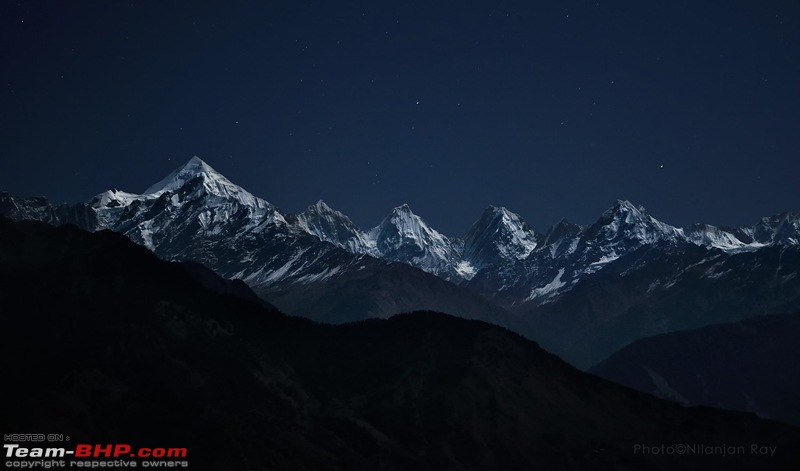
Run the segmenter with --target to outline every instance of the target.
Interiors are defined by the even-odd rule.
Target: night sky
[[[112,187],[138,193],[196,154],[242,187],[291,213],[322,199],[366,229],[375,225],[394,207],[406,202],[432,226],[447,235],[461,236],[489,204],[508,207],[541,232],[564,217],[576,223],[591,223],[617,199],[629,199],[663,221],[679,226],[701,221],[723,225],[752,224],[760,217],[800,208],[800,10],[799,1],[385,2],[360,2],[130,2],[3,1],[0,6],[2,86],[0,97],[0,190],[21,196],[45,195],[55,202],[79,202]]]

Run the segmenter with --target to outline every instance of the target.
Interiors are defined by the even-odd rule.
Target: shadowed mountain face
[[[665,244],[643,247],[613,262],[554,301],[519,313],[528,323],[526,333],[548,350],[581,368],[589,368],[635,340],[663,333],[697,328],[711,324],[737,321],[756,316],[790,312],[800,306],[800,277],[796,276],[800,266],[800,246],[764,247],[757,251],[728,254],[718,250],[695,246],[677,247]]]
[[[687,331],[676,332],[642,339],[626,347],[591,369],[593,373],[627,386],[689,405],[705,405],[752,412],[764,417],[788,421],[800,426],[800,363],[794,360],[800,357],[800,311],[790,315],[762,316],[734,323],[720,324]]]
[[[51,206],[42,198],[20,199],[0,192],[0,214],[17,220],[38,220],[55,225],[71,223],[90,231],[111,229],[148,248],[163,259],[187,261],[203,264],[222,276],[244,280],[258,295],[288,313],[333,323],[373,318],[383,318],[405,311],[430,309],[483,320],[514,328],[514,316],[476,294],[422,270],[393,260],[404,254],[432,263],[439,263],[433,253],[450,250],[441,235],[431,230],[407,209],[386,220],[374,240],[356,228],[348,218],[320,202],[299,215],[285,215],[274,206],[238,187],[198,158],[194,158],[140,195],[111,190],[98,195],[87,204]],[[376,244],[393,254],[387,261],[376,258]],[[429,244],[439,241],[442,245],[428,254]],[[372,290],[360,289],[367,276]],[[421,242],[415,237],[427,235]]]
[[[543,347],[580,368],[588,368],[637,339],[664,333],[799,309],[800,298],[800,214],[786,213],[731,230],[702,223],[685,229],[668,225],[628,201],[618,200],[592,224],[580,227],[564,220],[543,235],[537,233],[518,215],[502,207],[488,207],[462,238],[441,235],[405,204],[396,208],[372,230],[361,230],[345,215],[320,201],[300,214],[287,214],[227,179],[196,156],[141,194],[109,189],[85,204],[51,206],[42,198],[17,198],[0,192],[0,214],[16,220],[33,219],[55,224],[72,223],[91,231],[111,229],[148,248],[162,259],[199,262],[225,277],[242,279],[261,297],[285,312],[331,323],[386,317],[405,311],[433,310],[502,325],[539,342]]]
[[[475,293],[457,286],[438,277],[401,263],[370,261],[361,265],[355,265],[326,280],[317,280],[300,284],[279,282],[267,287],[256,289],[259,294],[287,312],[314,320],[333,324],[363,320],[367,318],[387,318],[398,313],[414,310],[431,310],[457,315],[462,318],[483,320],[515,330],[520,330],[522,325],[520,319]]]
[[[2,423],[10,430],[49,430],[87,443],[126,442],[138,446],[187,446],[191,468],[220,470],[377,469],[465,470],[490,469],[792,469],[800,458],[800,431],[790,426],[759,419],[751,415],[703,408],[689,409],[633,391],[576,370],[528,340],[499,327],[425,311],[333,327],[285,316],[237,295],[209,291],[180,265],[159,261],[151,252],[112,232],[87,233],[70,226],[55,228],[36,223],[13,223],[0,218],[0,300],[4,327],[0,333],[5,390]],[[636,453],[636,444],[659,447],[686,443],[746,447],[746,454],[728,458],[698,454],[682,456]],[[771,458],[750,453],[750,444],[778,447]]]
[[[287,214],[227,179],[196,156],[139,195],[110,189],[85,204],[52,206],[42,198],[19,198],[0,192],[0,214],[16,220],[33,219],[57,225],[69,222],[90,231],[111,229],[148,248],[163,259],[197,262],[225,277],[244,280],[257,294],[285,312],[331,323],[386,317],[405,311],[433,310],[505,326],[534,340],[577,367],[588,368],[637,339],[663,333],[799,309],[800,300],[800,215],[792,212],[762,219],[757,224],[730,229],[700,223],[688,228],[672,227],[627,201],[617,201],[592,224],[582,227],[563,220],[544,234],[538,234],[518,215],[502,207],[488,207],[462,238],[452,238],[439,233],[406,205],[397,207],[373,229],[360,229],[344,214],[319,201],[300,214]]]

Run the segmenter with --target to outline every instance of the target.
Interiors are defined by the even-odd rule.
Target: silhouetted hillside
[[[696,329],[665,334],[639,340],[624,348],[589,371],[614,381],[642,391],[681,402],[686,405],[705,405],[752,412],[764,417],[800,424],[800,364],[796,360],[800,355],[800,311],[794,314],[762,316],[733,323],[719,324]]]
[[[125,442],[140,446],[185,446],[191,468],[222,470],[414,469],[419,470],[536,469],[792,469],[800,458],[800,432],[796,428],[746,414],[703,408],[689,409],[624,388],[579,371],[525,339],[500,327],[424,311],[334,327],[288,317],[240,297],[207,290],[180,265],[159,261],[151,252],[112,232],[87,233],[69,225],[55,228],[38,223],[14,223],[0,218],[0,295],[4,328],[0,334],[4,380],[3,424],[9,432],[38,430],[65,434],[87,443]],[[746,454],[731,456],[641,454],[634,451],[637,444],[660,447],[687,443],[747,447]],[[773,458],[749,454],[751,443],[777,447]]]

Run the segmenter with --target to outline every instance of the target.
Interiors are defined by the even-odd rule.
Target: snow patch
[[[529,301],[534,299],[538,297],[544,297],[542,296],[550,297],[557,293],[559,289],[566,285],[566,283],[561,281],[562,276],[564,275],[565,269],[561,268],[553,280],[545,286],[533,289],[530,295],[524,301]]]
[[[708,269],[704,273],[703,277],[709,279],[718,279],[722,277],[732,270],[726,270],[716,271],[723,266],[721,263],[716,263],[718,264],[713,265]]]
[[[306,251],[302,250],[296,254],[287,262],[285,264],[268,275],[264,281],[267,282],[271,282],[278,281],[284,278],[285,276],[296,262],[297,262]]]
[[[153,234],[152,225],[152,220],[150,220],[142,223],[138,226],[139,232],[142,239],[143,245],[151,251],[155,251],[155,247],[152,238]]]
[[[459,275],[468,280],[472,278],[477,273],[476,269],[467,261],[463,261],[459,262],[456,268],[456,271]]]
[[[341,271],[341,267],[337,266],[337,267],[325,269],[321,273],[305,275],[297,278],[296,282],[304,284],[308,284],[312,282],[328,279]]]
[[[616,260],[620,257],[616,252],[612,251],[610,254],[606,254],[602,255],[600,259],[596,261],[591,263],[586,269],[583,273],[589,274],[593,273],[601,269],[607,264],[612,262]]]

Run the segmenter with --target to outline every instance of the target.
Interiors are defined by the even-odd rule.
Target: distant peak
[[[505,232],[519,233],[519,237],[527,237],[520,234],[524,233],[529,233],[535,236],[535,232],[531,229],[521,216],[503,207],[491,205],[484,211],[481,216],[473,225],[468,232],[467,237],[473,237],[477,234],[486,231],[496,232],[499,229]]]
[[[242,188],[236,185],[199,158],[195,156],[183,165],[172,172],[163,179],[146,190],[144,194],[147,197],[156,197],[168,192],[174,192],[182,188],[190,182],[196,181],[200,184],[194,188],[199,194],[212,195],[230,200],[235,200],[247,207],[260,210],[268,210],[262,214],[272,214],[276,209],[267,202],[254,196]]]
[[[774,216],[762,218],[762,221],[772,220],[777,221],[797,222],[800,218],[800,214],[790,211],[786,211],[788,212],[783,212],[778,214]]]
[[[622,200],[620,199],[615,202],[613,206],[604,212],[604,215],[609,217],[617,214],[626,213],[632,213],[635,215],[646,215],[647,213],[646,209],[642,206],[637,206],[627,200]]]
[[[485,211],[483,212],[486,214],[500,215],[504,214],[508,214],[509,212],[505,207],[499,206],[489,205]]]
[[[192,158],[179,168],[179,173],[191,173],[198,174],[204,172],[216,172],[207,163],[197,156],[193,156]]]
[[[562,218],[558,223],[552,226],[547,232],[546,239],[548,240],[556,239],[567,236],[574,236],[581,232],[584,229],[580,226],[569,221],[565,218]]]
[[[321,198],[318,202],[313,205],[308,207],[308,210],[314,210],[318,212],[333,212],[334,210],[324,202]]]
[[[463,238],[465,246],[465,259],[471,259],[474,267],[481,267],[491,265],[496,258],[521,260],[527,257],[538,245],[538,236],[520,216],[503,207],[489,205],[484,211],[479,220],[474,223]]]
[[[348,221],[348,223],[352,224],[348,216],[333,208],[326,204],[323,200],[319,200],[318,202],[313,205],[309,206],[303,214],[313,217],[314,215],[326,218],[334,218],[343,219]]]
[[[195,156],[188,161],[173,171],[162,180],[145,190],[143,194],[153,194],[167,190],[173,190],[180,185],[196,176],[204,174],[213,178],[227,181],[227,179],[216,171],[199,157]]]
[[[685,240],[683,230],[659,221],[651,215],[641,206],[637,207],[627,200],[619,200],[592,225],[587,230],[586,235],[591,238],[598,237],[604,240],[633,241],[638,246],[644,243],[652,243],[658,241],[664,241],[677,242]]]
[[[388,225],[398,227],[410,227],[427,226],[420,216],[412,212],[408,204],[402,204],[401,206],[395,207],[389,215],[382,221],[381,225]]]
[[[188,161],[186,165],[207,165],[200,157],[195,155]]]
[[[642,206],[638,207],[636,206],[628,200],[624,200],[618,199],[615,204],[615,208],[616,207],[620,209],[631,210],[635,210],[639,211],[644,209]]]
[[[580,226],[571,222],[565,218],[562,218],[557,224],[553,226],[554,228],[569,227],[580,227]]]

